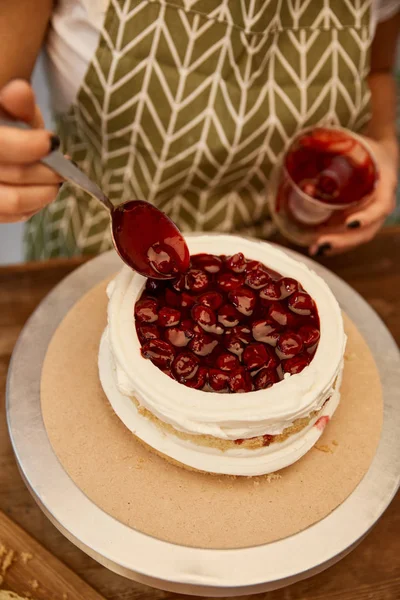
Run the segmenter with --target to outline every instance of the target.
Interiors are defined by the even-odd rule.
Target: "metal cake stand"
[[[234,596],[266,591],[285,586],[322,571],[342,558],[363,538],[389,505],[400,484],[400,411],[397,403],[400,386],[400,355],[393,338],[372,308],[349,286],[333,274],[313,261],[291,252],[294,257],[307,263],[327,281],[342,306],[367,340],[379,369],[384,392],[384,419],[382,435],[377,452],[369,470],[354,492],[330,515],[302,532],[271,544],[243,549],[217,550],[190,548],[165,542],[139,532],[119,522],[98,508],[71,480],[59,462],[49,442],[41,414],[40,385],[42,367],[48,345],[58,325],[74,304],[95,285],[118,270],[121,264],[114,251],[100,256],[80,267],[59,284],[43,301],[27,323],[14,350],[7,385],[7,418],[12,443],[21,473],[30,491],[47,517],[68,539],[93,558],[113,571],[139,582],[170,591],[203,596]]]

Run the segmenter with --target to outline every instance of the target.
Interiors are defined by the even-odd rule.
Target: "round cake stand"
[[[48,345],[58,325],[69,310],[92,287],[118,270],[121,264],[115,253],[111,252],[98,257],[76,270],[64,280],[44,299],[23,330],[13,354],[7,385],[7,416],[11,439],[22,476],[36,501],[53,524],[71,541],[90,556],[113,571],[139,582],[170,591],[203,596],[235,596],[277,589],[318,573],[345,556],[367,533],[386,509],[398,489],[400,481],[400,414],[398,408],[398,391],[400,387],[400,356],[397,346],[383,323],[367,303],[345,283],[320,265],[292,252],[294,257],[305,262],[324,278],[331,287],[342,307],[356,324],[368,343],[379,369],[384,392],[384,419],[382,435],[377,452],[369,470],[354,492],[329,516],[300,533],[270,544],[242,549],[222,550],[197,549],[171,544],[141,533],[119,522],[104,512],[88,499],[69,477],[59,462],[49,442],[41,414],[40,385],[42,367]]]

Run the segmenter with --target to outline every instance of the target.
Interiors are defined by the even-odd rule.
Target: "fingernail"
[[[347,228],[351,229],[355,229],[359,228],[361,224],[360,221],[356,220],[352,221],[347,224]]]
[[[56,150],[60,147],[60,138],[56,135],[52,135],[50,138],[50,146],[49,153],[50,153]]]
[[[321,245],[320,245],[317,250],[315,254],[315,256],[322,256],[324,255],[326,251],[330,250],[332,247],[330,243],[325,243]]]

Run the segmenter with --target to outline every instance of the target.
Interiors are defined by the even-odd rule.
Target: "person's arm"
[[[43,121],[40,111],[35,102],[35,97],[29,82],[34,66],[46,33],[53,5],[52,0],[0,0],[0,115],[9,116],[17,120],[23,120],[38,129],[31,131],[24,131],[0,126],[0,222],[7,222],[25,220],[55,198],[59,187],[60,178],[49,169],[36,162],[45,155],[59,142],[51,133],[42,129]]]
[[[332,254],[344,251],[371,240],[383,225],[386,218],[395,208],[395,196],[398,174],[399,149],[396,131],[396,84],[393,73],[395,62],[397,43],[400,30],[400,11],[394,17],[378,25],[371,49],[371,66],[368,82],[370,87],[372,116],[366,132],[367,139],[376,158],[380,172],[380,178],[374,195],[359,208],[346,213],[343,227],[321,229],[319,237],[310,249],[310,254]]]

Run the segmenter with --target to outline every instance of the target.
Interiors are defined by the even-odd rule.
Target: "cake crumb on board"
[[[32,579],[34,580],[29,581],[30,588],[31,586],[33,590],[37,590],[39,588],[39,584],[37,580],[36,579]]]
[[[333,450],[327,445],[317,445],[317,444],[313,447],[317,450],[326,453],[328,453],[332,454],[333,452]]]

